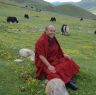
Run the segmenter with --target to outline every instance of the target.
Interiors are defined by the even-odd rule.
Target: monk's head
[[[55,27],[52,25],[48,25],[45,29],[46,34],[51,38],[54,38],[55,34]]]

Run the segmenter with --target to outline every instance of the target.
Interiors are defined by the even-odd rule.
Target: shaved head
[[[53,38],[55,35],[55,27],[52,25],[48,25],[45,29],[46,34],[51,38]]]
[[[49,30],[50,29],[55,31],[55,27],[52,25],[48,25],[47,27],[46,25],[45,31]]]

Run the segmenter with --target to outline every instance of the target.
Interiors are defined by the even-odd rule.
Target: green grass
[[[18,53],[19,49],[24,48],[28,48],[34,50],[34,45],[39,36],[41,35],[43,30],[45,26],[49,24],[53,24],[56,28],[56,36],[64,52],[72,56],[76,62],[80,65],[81,69],[80,73],[77,74],[74,79],[77,83],[79,87],[80,88],[76,91],[69,91],[70,95],[95,95],[96,93],[96,89],[95,91],[96,85],[96,81],[95,83],[96,77],[96,73],[95,75],[96,67],[96,35],[94,35],[94,31],[96,28],[96,21],[92,20],[84,19],[83,23],[79,21],[79,18],[76,18],[53,13],[44,11],[40,12],[31,11],[30,9],[20,8],[21,7],[12,6],[0,3],[0,95],[45,95],[44,90],[45,86],[44,81],[38,81],[34,79],[35,69],[34,62],[32,62],[28,59],[25,59],[23,63],[19,64],[15,63],[14,60],[18,58],[19,58]],[[62,36],[60,30],[61,26],[63,23],[68,24],[70,28],[70,36]],[[9,16],[14,16],[14,15],[19,19],[19,23],[17,24],[7,23],[6,21],[6,17]],[[28,79],[27,81],[26,81],[20,77],[22,73],[27,74],[25,73],[30,73],[31,75]],[[57,19],[57,23],[53,23],[49,22],[51,16],[53,16],[55,15]],[[30,19],[28,20],[24,19],[23,16],[26,12],[30,15]],[[40,17],[35,17],[38,16]]]

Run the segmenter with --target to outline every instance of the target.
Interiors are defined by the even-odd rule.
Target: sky
[[[80,2],[82,0],[45,0],[43,1],[52,2],[58,2],[56,1],[61,2]]]

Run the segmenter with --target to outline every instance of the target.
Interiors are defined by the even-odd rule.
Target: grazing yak
[[[45,93],[48,95],[69,95],[69,94],[66,88],[64,83],[61,79],[55,78],[53,79],[52,79],[49,81],[48,82],[46,86]]]
[[[19,22],[16,17],[7,17],[7,22],[10,23],[8,22],[16,23],[14,22],[18,23]]]
[[[24,18],[29,19],[29,15],[27,13],[26,15],[25,13]]]
[[[80,21],[83,21],[83,18],[81,16]]]
[[[63,24],[61,28],[62,35],[69,35],[69,26],[65,24]]]
[[[55,17],[51,17],[50,21],[53,21],[51,22],[56,21],[56,18]]]

